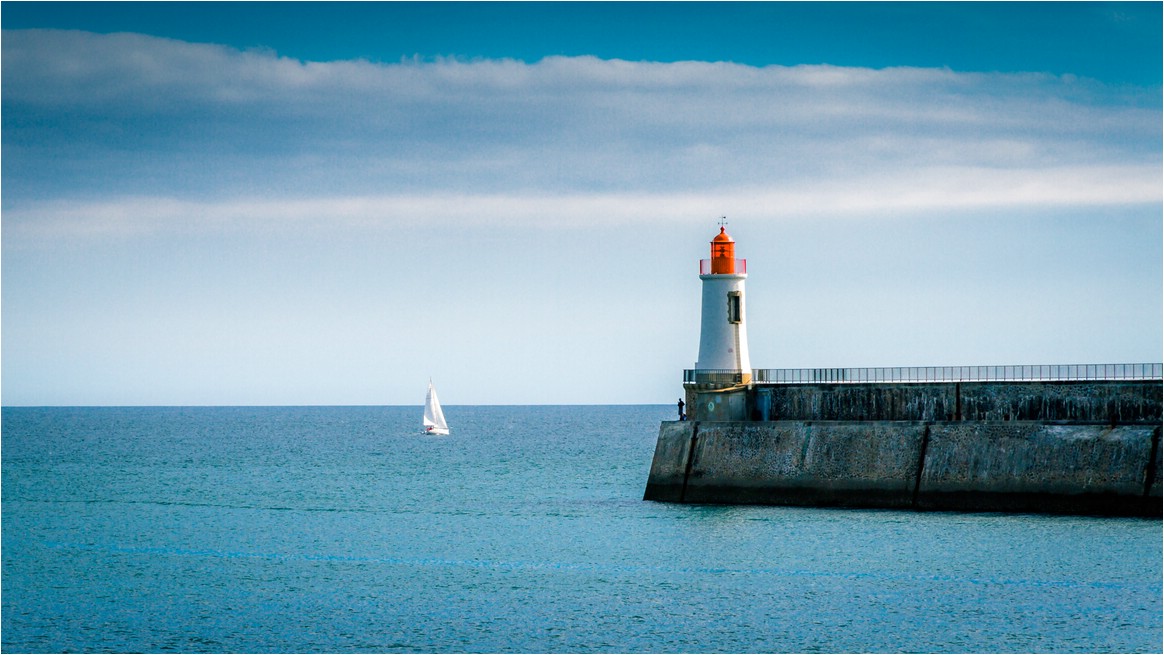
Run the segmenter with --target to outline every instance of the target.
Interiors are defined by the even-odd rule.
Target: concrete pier
[[[1059,513],[1161,517],[1161,384],[1157,381],[1089,381],[1085,382],[978,382],[974,383],[753,385],[728,395],[688,389],[688,403],[696,420],[662,423],[644,499],[684,503],[766,504]],[[732,404],[755,420],[716,420]]]

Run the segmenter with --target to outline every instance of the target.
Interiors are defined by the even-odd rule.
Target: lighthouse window
[[[741,323],[741,296],[740,292],[732,292],[728,294],[728,321],[731,323]]]

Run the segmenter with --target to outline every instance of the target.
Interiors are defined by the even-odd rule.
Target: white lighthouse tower
[[[723,383],[746,384],[751,382],[751,366],[748,351],[745,296],[746,260],[735,258],[735,242],[721,225],[720,232],[711,242],[711,259],[700,260],[700,278],[702,282],[702,299],[700,344],[695,373],[698,381],[714,381]]]

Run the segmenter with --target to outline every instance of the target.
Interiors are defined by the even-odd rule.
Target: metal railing
[[[794,369],[752,369],[752,382],[760,384],[914,382],[954,382],[1132,380],[1161,380],[1164,376],[1164,363],[1140,363],[1132,364],[1024,365],[1000,366],[958,366]],[[703,369],[685,369],[683,383],[740,383],[743,377],[740,371]]]
[[[734,260],[734,274],[746,274],[746,259],[738,258]],[[712,273],[710,259],[700,259],[700,275],[707,275]]]

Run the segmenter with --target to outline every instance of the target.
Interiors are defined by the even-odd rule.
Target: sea
[[[448,406],[449,437],[420,434],[421,407],[245,407],[3,408],[2,413],[2,568],[0,646],[4,652],[426,653],[1162,652],[1162,528],[1160,520],[1055,516],[663,504],[642,500],[659,425],[676,411],[669,406]]]

